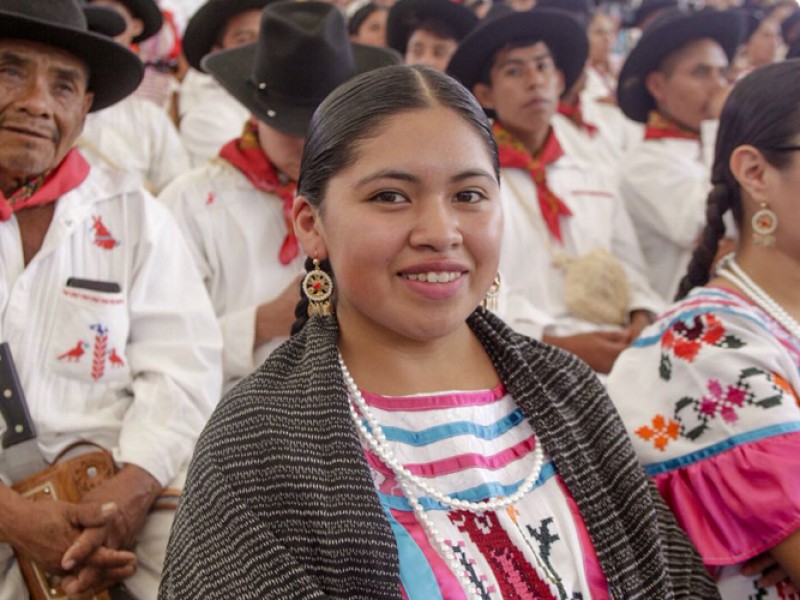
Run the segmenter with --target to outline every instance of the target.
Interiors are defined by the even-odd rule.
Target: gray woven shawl
[[[346,389],[337,361],[338,329],[334,318],[315,318],[271,356],[264,365],[229,393],[217,408],[198,443],[183,498],[173,526],[159,597],[163,599],[281,599],[341,598],[400,599],[397,551],[394,538],[383,512],[348,409]],[[494,316],[479,309],[468,322],[486,349],[505,386],[531,423],[580,509],[607,580],[613,599],[719,599],[695,551],[639,466],[621,422],[592,370],[573,356],[515,333]]]

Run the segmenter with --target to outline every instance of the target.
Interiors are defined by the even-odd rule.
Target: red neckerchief
[[[546,174],[546,166],[558,160],[564,153],[551,127],[542,149],[536,157],[532,156],[520,141],[504,128],[500,122],[495,120],[493,128],[499,152],[500,166],[507,168],[518,168],[527,171],[535,184],[541,213],[548,229],[554,238],[561,244],[562,238],[559,219],[561,216],[568,217],[572,215],[570,209],[547,187]]]
[[[24,208],[42,205],[54,202],[64,194],[79,186],[87,177],[90,169],[89,165],[77,149],[71,149],[56,168],[27,181],[7,198],[0,191],[0,221],[6,221],[10,219],[13,213]]]
[[[683,127],[656,111],[650,111],[647,122],[644,137],[645,140],[658,139],[685,139],[689,140],[700,141],[700,137],[699,133],[691,131]]]
[[[565,117],[580,129],[585,131],[590,137],[594,137],[597,132],[597,127],[594,125],[585,121],[582,112],[581,106],[579,102],[572,106],[568,105],[563,102],[559,102],[558,107],[558,113]]]
[[[277,171],[263,151],[259,143],[256,122],[248,121],[241,137],[228,142],[220,151],[219,156],[241,171],[257,189],[276,195],[283,203],[283,214],[287,231],[278,256],[281,264],[288,265],[299,255],[298,242],[293,230],[291,213],[297,186],[296,182],[290,180],[284,183],[280,181]]]

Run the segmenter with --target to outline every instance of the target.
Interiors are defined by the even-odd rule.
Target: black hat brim
[[[451,26],[459,41],[467,36],[478,24],[478,18],[472,11],[449,0],[398,0],[391,8],[387,19],[386,32],[387,46],[405,56],[409,39],[422,20],[433,19],[441,21]]]
[[[574,84],[584,69],[588,53],[588,40],[584,31],[577,19],[564,11],[548,9],[534,9],[529,11],[504,15],[485,22],[475,29],[460,43],[447,68],[447,73],[459,80],[466,88],[472,90],[475,84],[479,82],[482,73],[497,51],[515,41],[527,40],[545,43],[552,54],[557,67],[562,72],[566,91]]]
[[[89,70],[89,90],[95,95],[90,111],[97,111],[112,105],[132,93],[140,84],[144,74],[144,66],[135,54],[115,41],[100,34],[55,25],[51,23],[0,10],[0,39],[17,39],[37,42],[60,48],[74,55],[85,63]]]
[[[133,43],[139,43],[148,39],[158,33],[163,25],[163,14],[154,0],[119,0],[128,7],[132,14],[143,23],[143,31],[133,39]]]
[[[199,8],[191,18],[184,33],[182,44],[183,52],[190,66],[200,71],[204,70],[201,63],[203,57],[210,53],[217,40],[219,33],[231,17],[245,11],[255,9],[261,9],[276,0],[229,0],[225,1],[210,1]]]
[[[637,45],[632,50],[622,68],[618,82],[617,96],[619,107],[628,118],[641,123],[647,122],[649,113],[656,108],[655,101],[646,86],[646,78],[648,74],[658,69],[663,60],[672,52],[695,40],[709,38],[718,43],[730,61],[744,37],[744,21],[742,15],[731,11],[720,11],[708,10],[654,23],[647,29]]]
[[[300,103],[296,98],[275,92],[267,86],[262,91],[252,79],[252,70],[255,59],[257,44],[255,43],[223,51],[215,52],[206,56],[202,61],[203,69],[213,75],[227,91],[251,112],[256,118],[280,132],[296,137],[305,137],[308,125],[314,112],[324,98],[312,102]],[[381,48],[352,43],[355,71],[352,76],[385,66],[400,64],[402,59],[396,52]],[[303,64],[298,64],[296,69],[303,71]]]
[[[112,38],[124,32],[126,28],[126,23],[120,12],[112,8],[96,5],[83,5],[82,9],[86,18],[89,30]]]

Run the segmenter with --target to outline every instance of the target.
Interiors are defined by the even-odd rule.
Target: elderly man
[[[619,106],[629,118],[646,125],[643,141],[629,150],[622,160],[620,191],[633,222],[645,257],[652,286],[665,300],[672,301],[704,225],[706,197],[711,188],[710,165],[716,134],[716,123],[729,88],[726,72],[731,58],[742,38],[742,19],[738,13],[709,11],[692,13],[679,9],[667,9],[646,29],[643,36],[624,64],[619,80],[618,95]]]
[[[0,0],[0,341],[6,341],[15,358],[19,384],[27,396],[29,417],[9,422],[9,417],[24,415],[18,395],[4,382],[0,484],[0,599],[13,600],[28,597],[11,547],[51,572],[65,576],[61,584],[68,593],[124,580],[130,594],[139,599],[155,598],[172,514],[168,511],[149,512],[164,489],[179,486],[194,443],[220,392],[221,340],[210,303],[178,229],[169,213],[126,175],[91,167],[73,147],[88,112],[108,107],[135,90],[144,69],[133,53],[109,39],[89,32],[78,0]],[[11,488],[29,475],[16,442],[25,442],[28,462],[44,466],[81,441],[109,450],[117,469],[73,505],[57,500],[35,502]],[[9,382],[8,361],[2,360],[0,377]],[[19,439],[32,425],[39,435],[32,439]]]

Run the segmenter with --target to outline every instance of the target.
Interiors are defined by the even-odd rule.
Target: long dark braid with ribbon
[[[741,203],[738,185],[735,181],[731,182],[717,180],[707,198],[706,211],[706,224],[699,243],[694,250],[686,274],[682,279],[675,300],[681,300],[695,287],[705,285],[710,280],[711,269],[720,245],[720,240],[725,236],[726,228],[723,218],[725,213],[733,207],[740,207]]]

